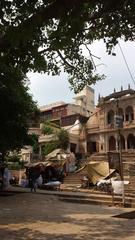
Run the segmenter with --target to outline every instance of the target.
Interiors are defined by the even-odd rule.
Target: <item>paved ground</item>
[[[73,203],[68,203],[60,200],[58,196],[48,195],[40,191],[36,193],[16,193],[10,196],[0,196],[0,240],[73,240],[71,239],[80,240],[96,240],[100,239],[105,240],[135,240],[135,219],[127,219],[112,217],[115,215],[126,212],[131,212],[135,209],[120,208],[108,207],[103,206],[79,204]]]

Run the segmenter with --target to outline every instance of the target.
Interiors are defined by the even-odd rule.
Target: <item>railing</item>
[[[131,120],[133,121],[129,121],[123,122],[123,128],[130,127],[131,127],[131,128],[135,126],[135,120]],[[107,124],[104,128],[105,129],[116,129],[115,124],[113,123],[109,123],[111,124]]]
[[[32,133],[39,135],[41,134],[41,129],[39,128],[29,128],[28,133],[30,134],[34,134]]]
[[[99,131],[99,125],[97,124],[92,124],[88,127],[87,128],[88,133],[90,133],[94,131],[95,133],[95,131]]]
[[[52,134],[48,135],[43,135],[39,136],[38,142],[40,143],[44,142],[48,142],[54,140],[58,139],[57,138],[56,135]]]

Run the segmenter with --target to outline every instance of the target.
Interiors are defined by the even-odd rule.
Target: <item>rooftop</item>
[[[62,106],[60,105],[64,105],[67,104],[63,101],[59,101],[57,102],[45,105],[39,107],[40,109],[40,111],[50,110],[55,107]]]
[[[114,92],[109,95],[105,97],[100,97],[99,95],[99,100],[98,105],[102,105],[104,102],[114,99],[120,99],[121,97],[135,95],[135,90],[131,89],[129,85],[129,88],[126,90],[121,89],[121,91],[116,92],[114,88]]]

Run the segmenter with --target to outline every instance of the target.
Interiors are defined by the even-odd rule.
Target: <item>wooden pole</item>
[[[122,201],[123,207],[125,204],[125,198],[124,183],[124,179],[123,166],[122,155],[122,151],[121,140],[120,129],[118,130],[119,140],[119,149],[120,163],[120,175],[122,183]]]

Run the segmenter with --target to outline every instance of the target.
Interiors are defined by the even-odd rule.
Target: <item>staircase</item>
[[[122,153],[123,170],[124,174],[124,180],[128,180],[129,182],[129,184],[125,186],[125,193],[129,196],[131,196],[135,198],[135,152],[125,152],[127,153]]]
[[[74,187],[72,188],[77,187],[81,186],[81,181],[83,177],[87,175],[87,172],[84,164],[84,168],[78,172],[74,173],[70,173],[64,178],[64,182],[63,182],[66,188],[69,187],[67,188]]]
[[[76,173],[71,173],[66,176],[63,183],[62,190],[67,191],[77,192],[90,193],[89,197],[81,198],[77,200],[86,203],[105,204],[111,205],[114,204],[121,204],[122,202],[122,197],[120,196],[115,196],[112,200],[112,196],[104,192],[98,191],[97,192],[96,187],[92,187],[85,189],[80,188],[81,184],[81,179],[88,174],[87,173],[85,166],[82,170]],[[129,184],[125,186],[125,198],[126,206],[131,207],[135,207],[135,152],[126,152],[122,154],[123,169],[124,175],[124,180],[128,180]],[[107,161],[107,155],[105,154],[94,154],[87,160],[90,161]],[[67,201],[77,201],[76,197],[67,197]]]
[[[67,192],[62,194],[60,194],[58,195],[60,200],[63,201],[75,203],[88,204],[106,205],[111,206],[117,205],[122,205],[122,198],[118,196],[116,196],[113,200],[111,195],[100,193],[102,192],[96,192],[90,191],[85,193],[83,192],[74,192],[67,194]],[[126,203],[126,207],[131,207],[131,205],[130,201],[127,201]],[[135,207],[135,203],[134,201],[134,205]]]
[[[108,161],[107,154],[105,153],[97,153],[90,155],[87,159],[88,163],[90,161]]]

